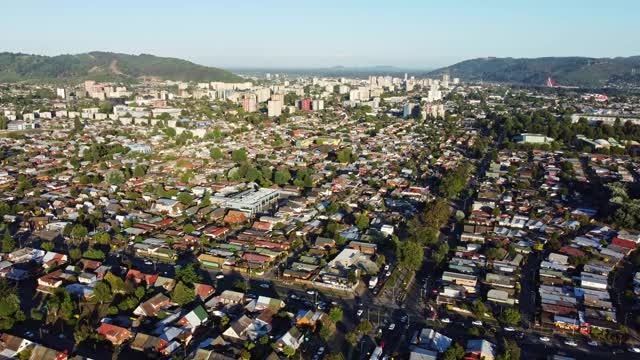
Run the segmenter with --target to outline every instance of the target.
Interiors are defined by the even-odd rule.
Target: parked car
[[[478,320],[476,320],[472,322],[473,325],[478,326],[483,326],[483,325],[482,321]]]
[[[451,320],[448,318],[444,318],[440,320],[442,321],[441,322],[449,324],[447,323],[451,323]]]
[[[564,343],[569,346],[576,347],[577,345],[577,343],[575,341],[571,340],[565,340]]]
[[[390,267],[389,264],[386,264],[384,267],[384,271],[388,271]]]
[[[516,329],[512,327],[504,327],[504,330],[508,332],[514,332]]]
[[[640,353],[640,348],[638,347],[630,347],[628,350],[631,352],[636,353]]]
[[[589,341],[587,344],[593,347],[597,347],[599,346],[598,342],[591,340],[593,341]]]
[[[540,340],[544,342],[549,342],[552,340],[548,337],[542,336],[544,337],[540,337]]]
[[[224,275],[222,274],[218,274],[217,276],[216,274],[216,279],[217,279],[219,280],[224,279]]]
[[[266,283],[262,283],[259,285],[261,288],[265,288],[265,289],[270,287],[270,285]]]
[[[393,331],[395,328],[395,323],[393,323],[389,325],[388,330]]]
[[[311,289],[310,289],[305,292],[309,295],[315,295],[315,290]]]
[[[356,314],[357,314],[358,317],[361,317],[363,313],[363,309],[359,309]]]

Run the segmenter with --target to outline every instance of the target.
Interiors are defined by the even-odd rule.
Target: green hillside
[[[543,86],[548,76],[561,85],[587,87],[616,86],[640,86],[640,56],[624,58],[602,58],[568,57],[522,58],[481,58],[468,60],[428,73],[429,76],[439,76],[447,72],[453,77],[459,77],[467,81],[475,81],[482,80],[492,82],[504,82]]]
[[[156,77],[167,80],[200,81],[204,82],[209,81],[240,82],[242,78],[222,69],[204,66],[180,59],[160,57],[145,54],[133,55],[104,52],[92,52],[84,54],[71,55],[45,56],[5,52],[0,54],[0,82],[10,82],[36,80],[40,81],[93,79],[98,80],[132,80],[142,77]]]

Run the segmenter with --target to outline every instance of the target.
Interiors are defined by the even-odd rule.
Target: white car
[[[395,328],[395,323],[392,323],[388,328],[388,330],[393,331]]]
[[[478,320],[476,320],[472,322],[473,325],[478,326],[483,326],[483,325],[482,321]]]
[[[388,271],[389,269],[389,265],[388,264],[384,266],[384,271]]]
[[[320,347],[317,351],[317,354],[320,355],[324,353],[325,349],[324,347]]]
[[[640,353],[640,348],[636,347],[631,347],[628,349],[630,352],[639,353]]]
[[[263,283],[259,285],[261,288],[265,288],[265,289],[270,287],[270,285],[266,283]]]
[[[298,299],[298,296],[294,294],[292,294],[291,293],[290,298],[296,300],[294,299]]]
[[[567,340],[563,342],[565,343],[565,344],[569,346],[576,347],[577,345],[577,343],[575,341],[571,340]]]
[[[504,330],[508,332],[514,332],[516,329],[512,327],[505,327]]]
[[[219,280],[224,278],[224,275],[222,274],[218,274],[217,276],[216,274],[216,279],[217,279]]]
[[[391,274],[390,270],[389,272],[388,270],[385,275],[387,277],[389,277]]]
[[[308,290],[305,292],[309,295],[315,295],[315,290],[311,289],[309,290]]]
[[[145,260],[144,263],[146,265],[152,265],[154,264],[150,261],[149,260]]]
[[[361,317],[363,313],[363,309],[359,309],[356,314],[357,314],[358,317]]]
[[[444,318],[440,320],[442,321],[441,322],[449,324],[447,323],[451,323],[451,320],[448,318]]]
[[[593,347],[597,347],[599,346],[598,342],[591,340],[593,341],[589,341],[587,344]]]
[[[548,337],[540,337],[540,340],[544,342],[549,342],[552,340]]]

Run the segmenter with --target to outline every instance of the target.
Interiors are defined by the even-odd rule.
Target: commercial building
[[[277,202],[279,194],[277,190],[262,188],[255,190],[251,189],[242,191],[229,196],[221,195],[217,194],[211,197],[211,203],[225,208],[236,209],[248,213],[252,216],[258,212],[267,210],[273,207]]]

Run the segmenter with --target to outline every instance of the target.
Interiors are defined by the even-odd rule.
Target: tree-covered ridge
[[[550,76],[557,84],[568,86],[595,87],[610,85],[640,85],[640,56],[621,58],[554,57],[534,58],[481,58],[468,60],[431,72],[428,76],[439,76],[448,72],[452,77],[459,77],[467,81],[479,81],[517,83],[529,85],[544,86],[546,81]]]
[[[144,76],[171,80],[194,81],[214,81],[237,82],[243,79],[225,70],[196,64],[188,61],[174,58],[159,57],[147,54],[133,55],[105,52],[92,52],[84,54],[71,55],[45,56],[5,52],[0,54],[0,81],[11,82],[29,80],[77,80],[84,79],[107,80],[128,80]]]

